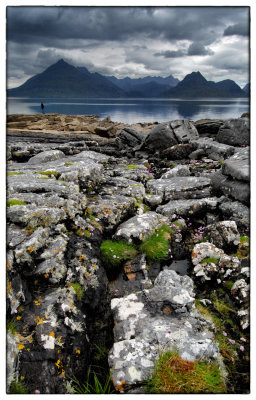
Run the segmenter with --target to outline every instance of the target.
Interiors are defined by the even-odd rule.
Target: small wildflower
[[[116,288],[115,293],[118,293],[120,291],[117,289]]]
[[[235,344],[235,340],[229,339],[228,339],[231,344]]]
[[[168,329],[168,333],[170,334],[171,333],[171,329]]]
[[[224,331],[222,332],[223,336],[227,336],[227,333]]]
[[[90,225],[88,228],[90,232],[93,232],[95,228],[94,227]]]
[[[231,358],[232,362],[234,362],[234,358],[232,356]]]
[[[16,314],[17,313],[18,313],[17,309],[16,309],[12,312]]]
[[[40,394],[40,392],[37,388],[34,393],[36,394]]]
[[[245,350],[244,346],[240,346],[240,350],[243,351]]]
[[[81,235],[84,236],[84,232],[82,232]]]
[[[243,337],[241,337],[240,340],[244,342],[246,342],[246,339]]]

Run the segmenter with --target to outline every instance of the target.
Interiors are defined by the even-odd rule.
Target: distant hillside
[[[224,80],[220,82],[216,83],[212,81],[207,81],[199,71],[186,75],[182,81],[178,83],[176,87],[170,89],[162,94],[163,97],[174,98],[195,98],[202,97],[206,98],[217,97],[246,97],[246,93],[232,80]]]
[[[58,62],[50,66],[43,72],[32,77],[19,87],[7,90],[8,96],[13,97],[48,98],[102,98],[139,97],[150,98],[154,97],[175,98],[195,98],[202,97],[206,98],[217,97],[247,97],[248,93],[240,88],[233,80],[226,80],[216,83],[205,79],[200,72],[193,72],[187,76],[180,82],[171,75],[165,78],[157,77],[149,77],[134,79],[129,78],[119,79],[113,77],[106,77],[98,73],[91,73],[84,67],[75,67],[60,59]]]
[[[20,87],[8,90],[8,96],[35,97],[43,98],[52,97],[68,98],[75,97],[83,98],[84,97],[121,97],[125,96],[125,92],[120,88],[116,86],[107,79],[99,74],[92,74],[85,68],[77,68],[67,63],[63,60],[59,60],[56,64],[52,65],[40,74],[36,75],[28,80],[22,85]]]
[[[171,75],[169,75],[169,76],[165,78],[161,77],[153,77],[149,76],[142,78],[133,79],[128,77],[121,79],[119,79],[113,76],[106,76],[109,80],[119,87],[126,91],[139,90],[139,89],[143,91],[143,85],[145,85],[153,82],[157,84],[166,86],[166,91],[169,87],[167,86],[172,87],[176,86],[179,82],[179,80],[175,78]]]
[[[248,94],[250,93],[250,84],[248,83],[243,87],[243,91]]]

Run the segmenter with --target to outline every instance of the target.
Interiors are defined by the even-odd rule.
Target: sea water
[[[141,99],[137,98],[131,99],[124,98],[108,99],[99,98],[91,99],[63,99],[51,98],[45,99],[33,98],[8,98],[7,103],[7,114],[32,114],[41,113],[41,109],[40,105],[42,100],[45,106],[44,113],[55,113],[71,115],[97,115],[102,119],[109,116],[112,121],[121,122],[129,124],[140,122],[161,122],[179,119],[187,119],[195,121],[201,119],[219,119],[238,118],[244,113],[249,111],[249,100],[245,98],[225,99],[221,98],[209,99],[161,99],[157,98],[147,99]]]

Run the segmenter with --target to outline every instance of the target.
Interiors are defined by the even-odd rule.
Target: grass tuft
[[[187,394],[210,393],[226,393],[226,386],[222,375],[218,365],[214,362],[199,360],[193,362],[182,359],[177,352],[168,351],[160,356],[155,365],[154,371],[151,378],[146,383],[147,392],[154,394]]]
[[[163,260],[168,258],[168,251],[170,247],[170,242],[171,238],[172,230],[169,226],[165,225],[163,225],[163,226],[156,230],[152,236],[144,240],[140,246],[140,250],[141,252],[146,254],[147,258],[150,260]]]
[[[132,245],[124,242],[119,242],[108,240],[102,242],[100,249],[101,251],[103,261],[105,262],[105,266],[111,268],[119,266],[123,261],[132,259],[136,256],[137,252],[136,248]]]
[[[23,201],[15,199],[11,199],[7,201],[7,207],[18,205],[27,205],[27,203]]]

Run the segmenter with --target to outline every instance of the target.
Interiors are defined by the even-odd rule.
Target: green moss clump
[[[137,252],[137,251],[134,245],[128,244],[124,242],[119,242],[108,240],[104,241],[103,241],[100,248],[103,261],[105,262],[105,266],[110,267],[108,268],[116,267],[122,263],[123,261],[132,259],[136,256]]]
[[[151,379],[148,380],[146,384],[147,392],[154,394],[187,394],[210,393],[226,393],[226,387],[225,382],[218,365],[216,363],[208,361],[197,360],[193,362],[182,359],[177,352],[168,351],[160,356],[156,363]]]
[[[75,163],[69,162],[65,162],[65,166],[70,166],[74,164]]]
[[[211,263],[218,264],[219,260],[219,258],[211,257],[206,257],[208,258],[203,258],[205,259],[201,260],[200,264],[207,263]]]
[[[13,171],[11,172],[7,172],[7,175],[18,175],[25,174],[23,172],[19,172]]]
[[[76,294],[78,300],[81,300],[83,296],[84,292],[84,288],[77,282],[75,283],[69,283],[69,284],[74,290]]]
[[[27,205],[27,203],[26,202],[14,199],[11,199],[7,201],[7,207],[18,205]]]
[[[225,281],[227,282],[223,283],[224,287],[229,290],[231,290],[234,284],[234,282],[232,281]]]
[[[25,384],[17,381],[13,381],[10,386],[9,393],[10,394],[28,394],[28,390]]]
[[[134,164],[129,164],[126,169],[127,170],[134,169],[138,169],[141,167]]]
[[[172,229],[168,226],[167,225],[163,225],[162,227],[156,230],[152,236],[144,240],[140,246],[140,250],[141,252],[146,254],[146,255],[149,260],[163,260],[168,258],[168,251],[170,247],[171,234],[173,233]]]
[[[17,331],[17,324],[15,318],[12,318],[11,320],[7,322],[7,331],[14,335]]]
[[[54,171],[47,170],[45,171],[38,171],[36,172],[37,174],[46,175],[49,177],[53,176],[52,175],[57,179],[60,175],[58,172]]]
[[[245,243],[249,243],[249,237],[247,236],[241,236],[240,239],[240,243],[244,244]]]

